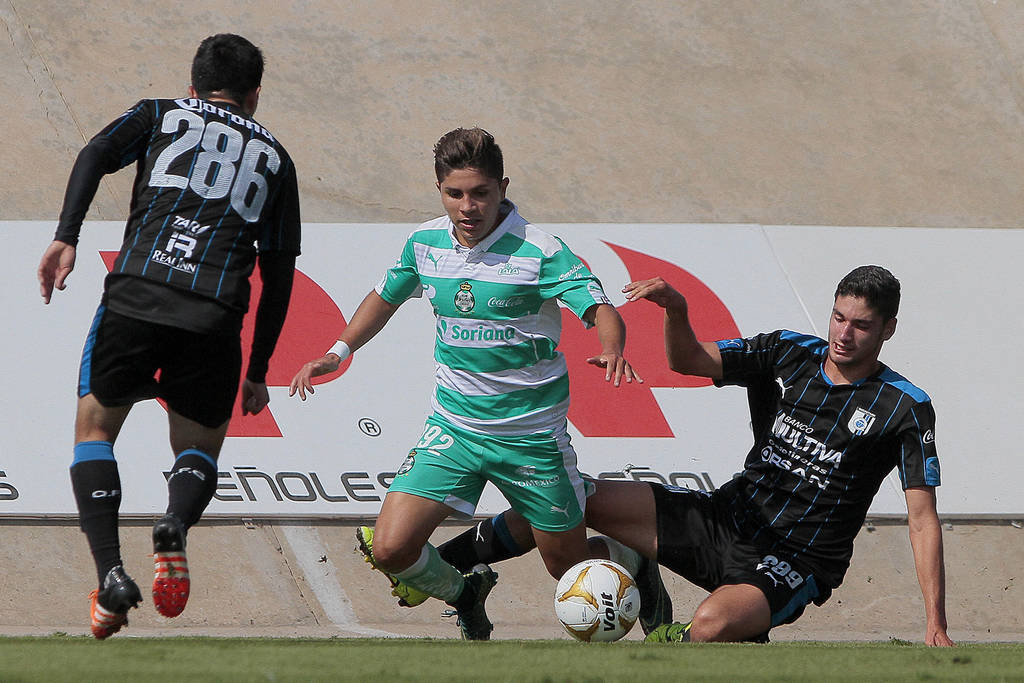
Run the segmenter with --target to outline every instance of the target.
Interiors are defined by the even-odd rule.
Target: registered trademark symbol
[[[380,436],[382,430],[379,424],[371,418],[361,418],[358,423],[359,429],[366,435],[372,437]]]

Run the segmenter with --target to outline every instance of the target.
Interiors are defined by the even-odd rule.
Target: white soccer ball
[[[618,640],[628,633],[637,619],[640,609],[640,596],[634,579],[624,567],[608,560],[593,559],[581,562],[569,569],[558,582],[554,598],[554,609],[557,617],[567,632],[575,638],[587,642],[608,642]]]

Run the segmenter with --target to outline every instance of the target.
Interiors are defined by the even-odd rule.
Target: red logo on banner
[[[289,385],[293,376],[305,362],[321,356],[332,346],[346,326],[345,318],[329,295],[311,279],[297,270],[295,274],[288,315],[284,324],[269,367],[266,380],[268,386],[285,387]],[[239,402],[236,398],[227,437],[278,437],[282,435],[269,406],[257,415],[242,416]],[[243,360],[242,367],[243,376],[248,364],[255,321],[255,314],[262,288],[258,267],[251,279],[251,291],[249,312],[245,317],[241,334]],[[338,371],[315,378],[312,383],[319,384],[331,381],[345,372],[352,361],[350,357],[341,366]],[[117,257],[116,251],[101,251],[100,253],[109,273]]]
[[[626,303],[617,309],[628,327],[625,356],[643,379],[643,384],[622,384],[617,388],[605,380],[604,370],[587,364],[586,358],[600,354],[600,344],[594,331],[584,329],[574,314],[563,308],[563,331],[559,348],[566,356],[570,378],[571,400],[568,419],[586,437],[673,437],[672,432],[652,392],[652,388],[705,386],[712,383],[710,379],[681,375],[670,370],[664,353],[663,309],[647,300]],[[661,276],[686,297],[689,307],[690,319],[699,340],[715,340],[739,337],[739,331],[729,311],[715,293],[689,272],[669,262],[620,246],[605,242],[623,262],[632,280]]]
[[[674,436],[654,396],[652,388],[708,386],[712,381],[703,378],[680,375],[668,369],[664,352],[663,309],[645,300],[618,307],[628,329],[626,357],[644,380],[644,384],[623,384],[617,388],[604,381],[604,370],[587,364],[585,359],[601,352],[596,332],[585,329],[571,312],[562,310],[563,328],[560,349],[567,357],[571,397],[569,420],[586,437],[670,437]],[[327,352],[348,324],[332,298],[310,278],[296,270],[289,312],[267,374],[267,386],[286,387],[302,364]],[[740,337],[739,331],[727,308],[714,292],[689,272],[671,263],[627,248],[604,242],[620,257],[632,280],[660,275],[687,297],[692,324],[699,339],[713,340]],[[269,407],[258,415],[242,417],[237,399],[227,436],[232,437],[278,437],[282,435]],[[247,366],[261,284],[258,268],[253,275],[249,314],[245,318],[242,331],[243,373]],[[352,362],[349,357],[336,372],[313,379],[314,385],[329,382],[344,373]],[[100,251],[109,272],[118,252]]]

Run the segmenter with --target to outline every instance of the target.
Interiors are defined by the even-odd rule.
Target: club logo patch
[[[467,282],[462,282],[459,287],[459,291],[455,293],[454,303],[455,307],[463,314],[467,314],[471,312],[475,306],[475,297],[472,292],[472,285]]]
[[[856,436],[860,436],[865,434],[869,431],[875,420],[875,415],[867,410],[861,408],[857,408],[847,425],[852,434]]]
[[[400,476],[405,474],[409,472],[413,467],[415,463],[415,452],[411,451],[407,456],[400,467],[396,473],[396,476]]]

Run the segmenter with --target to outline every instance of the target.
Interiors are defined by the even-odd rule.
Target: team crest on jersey
[[[455,307],[463,314],[467,314],[472,311],[475,306],[475,297],[472,292],[472,285],[467,282],[462,282],[459,287],[459,291],[455,293],[454,303]]]
[[[874,414],[862,408],[857,408],[847,425],[853,435],[858,436],[866,434],[870,429],[875,419]]]

